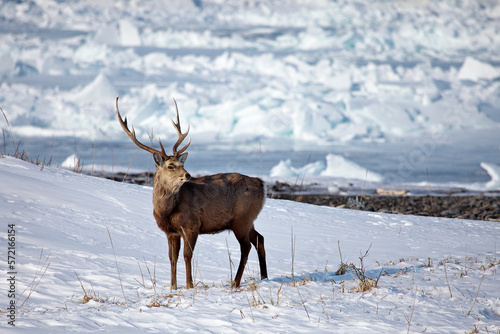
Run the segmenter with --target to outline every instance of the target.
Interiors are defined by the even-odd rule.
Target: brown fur
[[[158,225],[167,235],[169,247],[169,256],[171,264],[171,289],[177,289],[176,274],[177,261],[180,249],[180,238],[184,239],[184,258],[186,266],[186,288],[193,288],[191,261],[194,248],[199,234],[212,234],[227,230],[232,230],[240,244],[241,257],[234,283],[235,288],[239,286],[252,243],[257,250],[262,280],[267,278],[267,270],[265,258],[264,239],[254,228],[253,222],[261,210],[265,200],[264,186],[262,180],[235,173],[213,175],[196,178],[191,178],[184,168],[184,163],[187,157],[187,153],[183,153],[189,145],[191,139],[180,151],[178,147],[186,137],[190,129],[182,134],[177,105],[174,99],[176,122],[171,121],[178,134],[178,139],[173,148],[173,156],[167,155],[162,144],[159,139],[160,151],[143,144],[137,140],[134,130],[128,128],[127,119],[121,117],[118,108],[118,96],[115,101],[115,112],[122,128],[132,141],[139,147],[153,154],[156,166],[153,195],[154,216]]]
[[[184,258],[186,266],[186,288],[193,288],[191,262],[194,247],[199,234],[209,234],[218,233],[225,230],[232,230],[240,244],[241,254],[240,262],[234,283],[235,288],[239,285],[252,243],[256,248],[258,253],[262,280],[267,277],[267,271],[265,259],[264,238],[254,228],[253,222],[261,210],[265,200],[264,185],[262,180],[235,173],[210,175],[197,178],[186,178],[187,173],[176,158],[171,157],[165,164],[177,164],[177,171],[173,171],[166,166],[158,167],[155,177],[153,194],[154,216],[160,229],[166,233],[169,244],[169,256],[171,264],[171,289],[177,289],[176,276],[176,268],[180,246],[180,237],[184,239]]]

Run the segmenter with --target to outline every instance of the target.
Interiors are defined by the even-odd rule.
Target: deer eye
[[[174,166],[170,165],[168,165],[168,169],[170,170],[174,170],[175,169]]]

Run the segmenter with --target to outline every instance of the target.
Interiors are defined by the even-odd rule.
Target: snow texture
[[[306,175],[310,177],[315,176],[328,176],[340,178],[363,180],[371,182],[383,182],[383,177],[339,155],[331,154],[326,155],[326,164],[321,161],[310,163],[302,167],[296,168],[291,165],[291,160],[289,159],[282,161],[271,169],[270,177],[296,177]]]
[[[182,259],[178,269],[179,291],[169,291],[170,270],[166,237],[157,227],[152,215],[151,188],[86,176],[58,168],[37,166],[9,157],[0,157],[0,207],[3,230],[0,237],[6,241],[9,224],[15,224],[16,307],[15,328],[7,325],[7,299],[5,293],[10,288],[4,270],[0,283],[2,310],[1,332],[6,333],[29,332],[44,333],[104,331],[126,333],[149,332],[198,333],[315,332],[383,333],[392,332],[460,333],[478,330],[491,333],[500,330],[499,254],[497,247],[500,228],[498,222],[478,221],[382,214],[308,205],[288,201],[268,199],[263,210],[255,222],[256,229],[265,237],[269,279],[260,282],[256,252],[252,250],[244,275],[241,289],[233,290],[229,287],[231,260],[237,262],[239,255],[239,248],[234,236],[226,233],[199,236],[194,259],[196,289],[186,290]],[[378,287],[366,292],[357,291],[359,280],[351,269],[342,275],[335,274],[341,260],[362,267],[358,258],[368,250],[368,255],[362,260],[365,274],[378,282]],[[0,258],[7,260],[7,242],[2,242]]]

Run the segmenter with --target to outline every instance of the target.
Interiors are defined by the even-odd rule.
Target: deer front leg
[[[192,267],[191,262],[194,249],[197,239],[198,235],[194,232],[190,231],[184,231],[183,235],[184,243],[184,257],[186,269],[186,284],[187,290],[194,287],[193,283],[192,274]]]
[[[169,252],[169,256],[171,267],[171,279],[170,290],[177,290],[176,273],[176,272],[178,257],[180,249],[180,236],[176,235],[171,235],[166,237],[168,237]]]

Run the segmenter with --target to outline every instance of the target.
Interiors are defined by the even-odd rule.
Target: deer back
[[[253,226],[253,222],[261,210],[265,200],[264,183],[259,179],[235,173],[226,173],[193,178],[183,184],[176,193],[154,199],[155,217],[160,218],[158,224],[163,230],[176,231],[180,234],[182,229],[195,231],[200,234],[217,233],[228,229],[233,230],[236,235],[246,234]],[[161,189],[153,193],[161,193]]]

